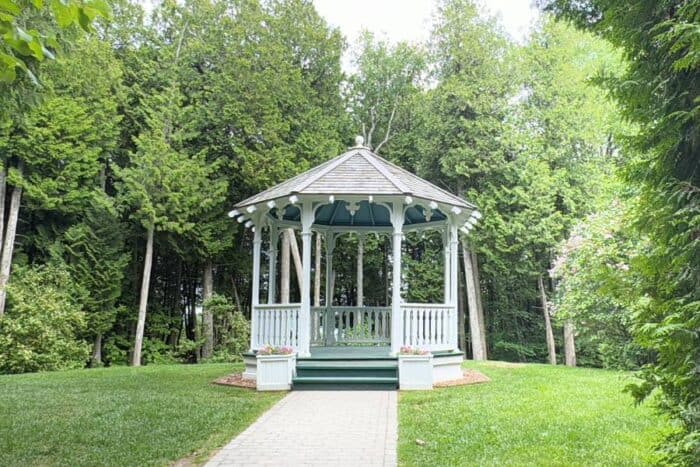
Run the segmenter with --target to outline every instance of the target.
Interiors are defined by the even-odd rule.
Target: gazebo
[[[458,350],[457,286],[458,282],[458,233],[468,234],[481,216],[474,205],[385,160],[363,145],[362,137],[357,137],[355,146],[346,152],[314,168],[238,203],[228,215],[253,230],[253,259],[250,350],[246,358],[246,377],[255,377],[255,354],[262,346],[290,346],[296,351],[299,375],[304,364],[333,361],[338,370],[346,362],[369,361],[395,362],[401,348],[407,346],[430,351],[434,357],[435,380],[461,376],[462,355]],[[385,307],[335,306],[326,297],[332,297],[333,252],[338,236],[348,234],[384,233],[391,236],[391,304]],[[441,231],[444,245],[444,300],[439,303],[407,303],[402,300],[402,243],[405,232],[429,230]],[[299,303],[281,304],[277,298],[277,258],[280,232],[289,228],[300,231],[302,272]],[[311,303],[312,266],[312,232],[321,233],[325,244],[325,305],[316,307]],[[262,235],[269,237],[267,288],[266,304],[260,301]],[[438,369],[441,364],[450,368]]]

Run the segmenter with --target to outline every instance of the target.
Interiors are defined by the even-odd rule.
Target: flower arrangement
[[[423,349],[416,347],[406,346],[402,346],[400,349],[399,353],[402,355],[427,355],[431,352],[429,350]]]
[[[261,348],[257,351],[257,355],[289,355],[294,353],[293,347],[287,346],[278,346],[278,347],[267,344]]]

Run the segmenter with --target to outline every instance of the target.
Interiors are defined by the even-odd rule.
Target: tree
[[[658,354],[658,361],[645,367],[643,381],[633,392],[640,401],[657,389],[661,390],[661,408],[678,423],[679,429],[669,436],[663,447],[667,462],[693,464],[700,454],[700,411],[697,406],[700,395],[700,376],[696,370],[700,362],[700,286],[700,238],[697,234],[700,222],[700,161],[697,156],[700,136],[697,131],[700,115],[700,55],[698,51],[698,3],[669,1],[632,3],[616,0],[583,1],[558,0],[546,3],[560,16],[572,19],[579,27],[592,31],[624,50],[629,65],[620,77],[608,77],[605,82],[622,107],[625,116],[640,126],[639,132],[628,139],[629,144],[641,153],[643,157],[633,158],[627,168],[627,184],[640,189],[636,228],[652,242],[650,249],[635,265],[640,273],[637,295],[645,299],[634,318],[634,332],[639,343]]]
[[[651,361],[651,355],[634,342],[631,331],[634,312],[643,302],[635,291],[638,278],[632,266],[636,257],[640,257],[648,247],[648,242],[639,237],[636,231],[628,228],[627,221],[632,210],[633,202],[624,198],[625,187],[618,181],[618,193],[611,193],[607,203],[578,223],[572,230],[571,235],[559,246],[559,254],[549,273],[556,282],[556,293],[553,303],[555,319],[575,326],[578,336],[576,343],[580,362],[587,366],[624,369],[637,369]]]
[[[354,60],[357,71],[349,78],[346,93],[351,115],[356,129],[361,130],[365,145],[379,153],[382,148],[394,135],[395,130],[393,126],[398,114],[403,115],[407,112],[413,96],[418,90],[418,83],[424,70],[424,58],[419,50],[403,42],[393,46],[384,41],[376,40],[370,32],[364,31],[358,42]]]
[[[131,165],[117,170],[120,203],[127,209],[132,208],[130,217],[146,230],[146,249],[144,259],[138,318],[131,365],[140,366],[153,256],[154,238],[156,231],[184,234],[192,230],[196,224],[196,216],[220,201],[226,190],[226,181],[214,179],[216,166],[206,163],[205,154],[201,153],[190,156],[180,149],[183,136],[181,98],[175,89],[169,88],[161,95],[153,97],[148,119],[149,127],[135,139],[136,151],[131,154]]]
[[[102,366],[102,344],[103,336],[112,326],[116,317],[116,304],[122,290],[122,281],[129,256],[124,251],[124,242],[123,233],[112,207],[107,200],[101,203],[96,202],[85,213],[84,220],[72,226],[63,234],[63,238],[53,247],[53,255],[63,261],[73,280],[83,288],[87,293],[81,302],[82,307],[87,314],[87,330],[93,340],[91,366]]]
[[[46,99],[41,105],[31,110],[23,121],[8,129],[5,144],[6,161],[10,167],[8,174],[8,183],[13,186],[0,263],[0,317],[3,313],[5,305],[5,287],[9,279],[21,202],[24,195],[33,206],[68,213],[74,212],[93,196],[100,168],[99,160],[100,150],[96,145],[97,135],[93,119],[84,103],[67,97],[52,97]]]
[[[36,84],[39,84],[35,74],[37,64],[47,59],[54,59],[63,39],[60,34],[64,29],[68,33],[76,27],[86,32],[92,31],[92,22],[98,17],[106,18],[110,14],[108,3],[104,0],[67,0],[46,2],[45,8],[43,0],[22,1],[18,0],[4,0],[0,6],[0,83],[13,83],[17,78],[17,69],[21,71]]]

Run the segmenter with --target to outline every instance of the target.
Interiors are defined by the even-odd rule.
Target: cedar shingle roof
[[[471,209],[475,208],[472,204],[391,163],[363,147],[355,147],[343,154],[301,174],[238,203],[235,207],[239,208],[293,195],[370,195],[381,196],[386,195],[411,196],[449,205]]]

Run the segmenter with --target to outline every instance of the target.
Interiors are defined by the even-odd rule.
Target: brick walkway
[[[397,391],[296,391],[289,394],[220,451],[206,465],[210,467],[229,466],[396,466],[397,420]]]

